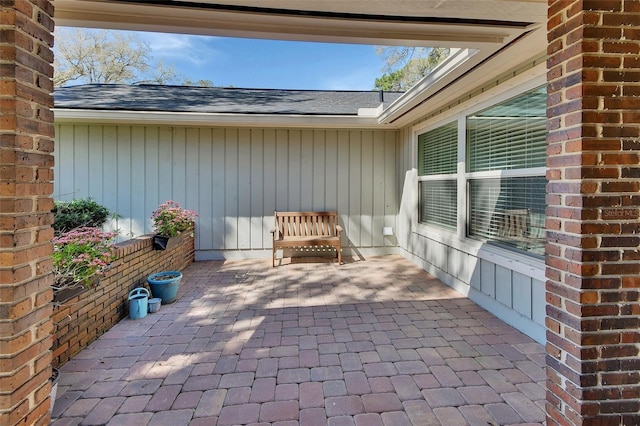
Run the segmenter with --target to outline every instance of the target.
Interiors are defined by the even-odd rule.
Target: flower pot
[[[147,279],[147,281],[151,290],[153,297],[162,299],[162,304],[166,304],[173,303],[176,298],[178,289],[183,275],[177,271],[164,271],[150,275]]]
[[[158,312],[160,308],[160,305],[162,300],[159,298],[152,298],[148,300],[148,312],[153,313]]]
[[[60,290],[54,290],[53,295],[53,302],[60,304],[62,304],[67,301],[75,297],[76,297],[85,292],[88,291],[88,288],[80,284],[73,286],[69,286]]]
[[[153,248],[157,250],[165,250],[170,249],[178,245],[181,240],[181,236],[165,237],[167,236],[153,235]]]

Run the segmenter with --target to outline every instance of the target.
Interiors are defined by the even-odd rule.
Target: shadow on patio
[[[196,262],[185,270],[179,301],[139,320],[125,319],[64,366],[53,413],[54,425],[229,425],[259,423],[316,425],[402,425],[459,424],[498,425],[544,422],[544,348],[400,256],[386,256],[340,265],[333,263],[292,263],[271,269],[270,260]]]

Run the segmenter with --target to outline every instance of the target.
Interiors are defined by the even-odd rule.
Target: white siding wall
[[[199,213],[196,243],[199,259],[268,256],[271,245],[270,229],[273,225],[273,211],[326,210],[337,209],[345,230],[343,244],[346,252],[386,253],[393,252],[397,244],[395,237],[382,237],[382,226],[392,226],[395,232],[398,202],[397,187],[396,131],[251,129],[57,124],[56,132],[55,198],[63,200],[90,197],[123,216],[111,226],[120,228],[121,233],[138,235],[151,232],[150,214],[161,202],[171,199]]]
[[[530,267],[516,261],[510,261],[503,258],[492,260],[486,259],[478,245],[459,240],[456,236],[445,232],[439,235],[437,230],[432,229],[426,230],[417,224],[417,173],[411,164],[413,142],[410,129],[403,129],[398,158],[401,179],[398,185],[401,189],[401,196],[398,220],[398,242],[406,256],[425,269],[507,322],[540,342],[545,341],[545,288],[543,280],[544,273],[543,264],[540,268]]]
[[[518,255],[509,251],[489,248],[476,241],[465,238],[464,231],[454,233],[418,224],[418,189],[416,164],[417,148],[413,125],[399,130],[399,141],[397,149],[399,205],[397,241],[405,256],[496,315],[541,343],[545,341],[545,306],[544,261],[525,255]],[[443,109],[442,114],[428,118],[428,122],[437,122],[447,117],[452,120],[465,113],[465,109],[479,102],[491,102],[491,94],[480,92],[477,98],[452,105],[450,109]],[[502,93],[512,89],[501,89],[497,86],[496,93]]]

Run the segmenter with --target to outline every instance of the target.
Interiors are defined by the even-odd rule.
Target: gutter
[[[113,124],[159,125],[170,126],[239,127],[296,128],[368,129],[395,128],[390,125],[379,123],[377,116],[369,111],[362,111],[363,115],[344,115],[340,116],[320,115],[268,114],[199,113],[181,112],[137,111],[53,108],[55,123],[80,123]]]

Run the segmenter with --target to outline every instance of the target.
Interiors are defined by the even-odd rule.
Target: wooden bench
[[[274,212],[275,226],[271,230],[273,237],[273,247],[272,266],[275,267],[276,253],[277,249],[304,247],[335,247],[337,254],[338,264],[342,264],[341,249],[341,234],[343,229],[338,223],[338,218],[337,211],[315,212],[278,212]]]

